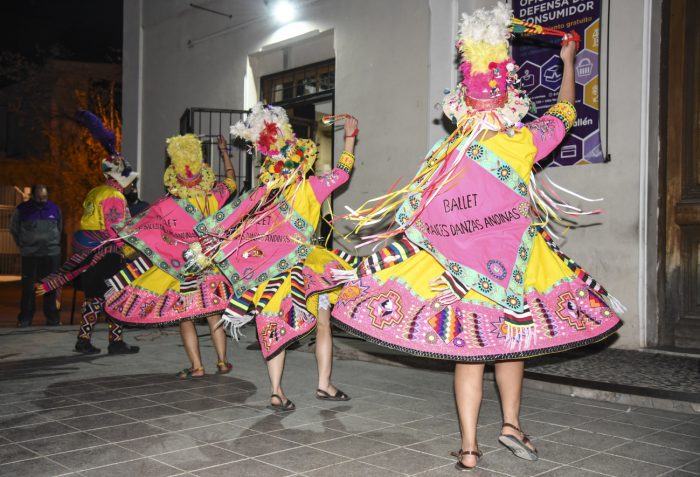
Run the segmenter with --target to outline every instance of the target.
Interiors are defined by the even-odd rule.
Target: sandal
[[[217,362],[217,374],[228,374],[233,369],[233,365],[230,362],[226,361],[221,361]]]
[[[287,401],[283,401],[281,397],[276,394],[271,394],[271,400],[276,399],[280,401],[280,404],[274,404],[271,402],[267,407],[267,408],[276,412],[294,411],[296,408],[295,404],[291,400],[287,399]]]
[[[199,368],[186,368],[178,372],[175,376],[179,379],[183,380],[188,379],[197,379],[201,378],[205,376],[204,370],[203,366]],[[195,375],[192,373],[197,373],[199,372],[203,373],[200,375]]]
[[[465,455],[471,455],[476,456],[477,462],[482,457],[483,453],[478,449],[475,451],[468,450],[464,452],[461,448],[458,452],[452,452],[449,454],[459,459],[455,464],[455,468],[460,471],[470,471],[476,468],[477,465],[472,466],[468,466],[462,463],[461,458]]]
[[[509,423],[503,423],[502,427],[508,427],[513,429],[522,434],[523,438],[521,439],[513,435],[505,435],[502,432],[498,439],[500,443],[513,452],[514,455],[525,460],[534,461],[538,460],[537,450],[531,448],[526,444],[531,443],[531,441],[528,436],[516,426]]]
[[[320,388],[316,390],[316,398],[320,400],[329,401],[348,401],[351,399],[349,396],[339,389],[337,389],[335,395],[332,395],[325,391]]]

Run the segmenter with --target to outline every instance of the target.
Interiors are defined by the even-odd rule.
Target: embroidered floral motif
[[[105,216],[107,218],[109,222],[115,222],[119,221],[122,217],[122,214],[116,207],[112,206],[106,211]]]
[[[463,270],[462,266],[457,263],[453,262],[451,262],[449,268],[450,266],[450,269],[454,274],[459,275],[461,274]]]
[[[484,147],[479,144],[473,144],[468,148],[467,152],[467,156],[473,160],[477,161],[483,158],[484,154]]]
[[[498,169],[498,174],[497,174],[500,180],[505,182],[506,181],[510,178],[512,173],[510,168],[506,165],[501,165]]]
[[[336,183],[340,178],[336,171],[332,170],[329,172],[316,177],[323,179],[325,186],[329,187]]]
[[[522,284],[524,279],[523,278],[522,272],[517,268],[515,268],[512,276],[514,281],[518,284]]]
[[[534,134],[536,133],[539,137],[540,141],[544,142],[552,138],[555,132],[555,124],[550,118],[542,117],[528,124],[528,129]]]
[[[523,202],[518,205],[518,210],[521,216],[526,216],[528,215],[530,210],[530,205],[527,203]]]
[[[508,295],[507,300],[508,304],[513,308],[519,308],[521,305],[521,300],[517,297],[513,295]]]
[[[526,260],[528,256],[528,252],[526,248],[521,246],[518,251],[519,256],[522,260]]]
[[[498,260],[492,259],[487,262],[487,268],[489,272],[495,278],[499,280],[503,280],[507,275],[507,271],[504,265]]]
[[[477,282],[477,286],[480,291],[484,293],[490,293],[493,289],[493,283],[486,277],[481,276]]]
[[[521,196],[526,197],[528,194],[528,186],[522,181],[520,181],[517,186],[517,191]]]

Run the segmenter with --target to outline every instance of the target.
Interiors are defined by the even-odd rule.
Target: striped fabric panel
[[[545,230],[539,230],[546,243],[573,272],[592,289],[596,292],[606,297],[609,297],[607,290],[592,277],[579,265],[560,250],[558,246],[552,239],[550,235]]]
[[[245,292],[242,296],[238,297],[232,297],[229,302],[226,312],[227,314],[231,313],[235,314],[242,316],[246,315],[252,304],[253,299],[258,288],[254,287]]]
[[[119,253],[118,247],[113,244],[109,244],[94,250],[83,250],[74,254],[55,272],[42,279],[40,282],[47,292],[57,289],[63,286],[74,279],[88,269],[95,265],[109,253]]]
[[[354,268],[361,262],[362,258],[348,253],[340,249],[335,249],[331,252]]]
[[[364,258],[358,268],[360,275],[369,275],[398,264],[419,252],[420,248],[404,237],[399,241],[393,243],[376,253]]]
[[[282,275],[273,279],[269,280],[265,289],[256,307],[256,312],[260,313],[262,311],[282,285],[286,277],[286,274],[282,274]]]
[[[130,262],[119,272],[105,281],[111,292],[122,290],[152,267],[152,264],[150,260],[144,256],[139,256],[137,259]]]
[[[301,265],[297,265],[291,269],[291,293],[292,299],[294,304],[302,308],[306,307],[304,279],[302,271],[303,269]]]
[[[469,292],[470,288],[454,278],[450,273],[446,271],[442,276],[448,284],[453,293],[460,298],[465,296]]]

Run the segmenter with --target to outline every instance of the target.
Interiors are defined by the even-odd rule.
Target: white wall
[[[336,62],[336,112],[347,112],[359,117],[360,129],[356,167],[349,187],[335,198],[336,213],[343,211],[345,205],[355,206],[383,192],[400,175],[408,181],[433,140],[443,134],[434,105],[442,96],[444,88],[454,87],[454,36],[459,12],[489,3],[482,0],[321,0],[308,7],[303,18],[313,30],[333,30]],[[124,97],[125,151],[131,153],[138,143],[144,196],[149,200],[161,193],[165,138],[178,132],[179,116],[188,107],[242,108],[247,58],[275,40],[275,26],[268,20],[253,20],[264,12],[261,2],[208,1],[205,6],[235,14],[233,20],[192,9],[185,0],[125,0],[125,12],[142,11],[142,16],[125,14]],[[651,113],[658,100],[658,91],[643,89],[645,21],[643,3],[636,0],[615,0],[611,6],[609,120],[611,164],[555,168],[548,173],[556,182],[591,196],[604,196],[607,213],[587,222],[596,225],[569,231],[564,250],[629,307],[616,347],[637,348],[646,344],[639,317],[654,319],[653,299],[645,290],[655,288],[654,275],[647,268],[656,266],[647,237],[654,237],[656,211],[654,197],[640,207],[649,194],[655,194],[656,160],[653,156],[658,129],[653,122],[648,128],[651,144],[643,141],[642,105],[651,98]],[[141,35],[141,62],[134,38],[127,40],[128,35]],[[652,25],[658,25],[659,8],[651,8]],[[140,79],[141,90],[133,86],[135,77]],[[244,5],[233,13],[231,4]],[[642,271],[640,260],[650,260]],[[187,40],[194,40],[195,46],[188,49]],[[235,25],[246,22],[247,26],[237,29]],[[650,166],[648,175],[641,165]]]

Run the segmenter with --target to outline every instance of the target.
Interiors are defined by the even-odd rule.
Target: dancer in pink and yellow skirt
[[[294,135],[285,112],[282,108],[257,104],[246,120],[232,127],[232,134],[248,141],[265,157],[259,178],[260,185],[248,195],[238,199],[196,227],[203,238],[197,251],[203,264],[210,260],[230,279],[235,294],[222,319],[235,337],[243,325],[254,319],[263,356],[267,360],[271,383],[271,410],[293,410],[295,405],[284,395],[281,385],[286,348],[316,329],[316,353],[319,379],[316,398],[343,401],[350,398],[331,384],[332,360],[332,338],[330,326],[330,304],[335,301],[339,287],[332,279],[332,269],[351,269],[348,257],[311,244],[320,219],[321,204],[332,192],[348,181],[354,162],[353,152],[358,121],[348,115],[345,119],[345,147],[336,167],[325,175],[307,176],[316,159],[316,143],[307,139],[297,139]]]
[[[395,209],[397,226],[392,231],[365,238],[369,241],[393,238],[397,241],[362,261],[357,270],[336,272],[337,280],[345,282],[333,312],[334,322],[341,328],[376,343],[416,355],[457,361],[455,387],[462,439],[457,468],[464,471],[475,467],[480,453],[475,435],[483,384],[484,362],[496,360],[496,378],[501,398],[504,423],[499,441],[517,456],[536,461],[536,449],[520,429],[519,412],[524,365],[521,358],[562,351],[602,340],[615,332],[621,324],[616,312],[624,308],[597,282],[559,249],[545,228],[548,213],[554,219],[563,204],[537,190],[532,168],[556,148],[576,120],[574,78],[575,42],[567,36],[562,46],[563,78],[558,100],[538,119],[526,125],[520,122],[529,109],[529,99],[518,87],[517,68],[508,52],[512,13],[500,2],[495,8],[464,15],[457,46],[462,56],[463,82],[444,99],[444,112],[456,125],[456,131],[433,147],[415,178],[404,190],[386,195],[378,205],[357,211],[348,217],[367,225]]]
[[[207,318],[217,355],[217,372],[228,373],[232,368],[226,357],[226,338],[224,330],[216,326],[232,292],[229,281],[214,267],[196,275],[187,270],[184,255],[190,244],[199,240],[194,228],[198,222],[219,210],[236,189],[235,174],[227,154],[222,151],[227,179],[217,184],[213,170],[202,161],[202,142],[192,133],[167,139],[167,150],[172,162],[164,173],[164,183],[169,193],[117,231],[123,240],[139,253],[128,265],[109,280],[110,287],[106,295],[105,309],[110,316],[124,324],[140,326],[164,325],[178,323],[190,366],[177,374],[179,378],[200,377],[205,373],[199,350],[198,336],[192,319]]]

